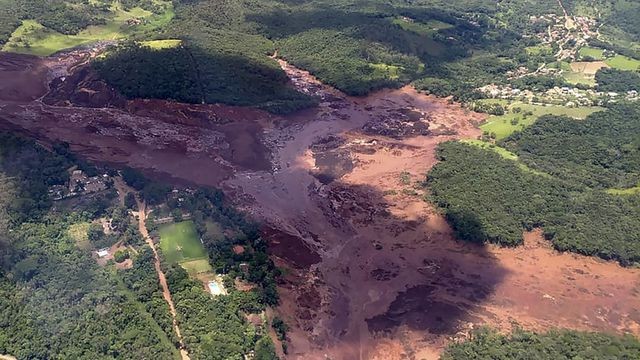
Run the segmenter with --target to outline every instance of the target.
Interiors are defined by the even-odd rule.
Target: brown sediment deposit
[[[162,100],[126,100],[96,76],[88,65],[76,66],[71,55],[62,54],[57,58],[44,59],[23,55],[0,53],[0,128],[22,132],[44,143],[68,142],[72,150],[92,160],[139,168],[153,173],[200,184],[214,184],[231,175],[236,169],[255,170],[270,170],[270,163],[266,149],[260,138],[264,124],[273,120],[270,114],[254,109],[216,105],[185,104]],[[70,74],[63,69],[74,68]]]
[[[264,223],[263,235],[278,266],[287,268],[280,283],[281,305],[276,311],[290,325],[288,359],[435,359],[449,342],[466,337],[471,329],[486,324],[507,332],[515,324],[534,331],[558,327],[640,335],[640,271],[604,261],[553,250],[537,231],[525,234],[525,245],[514,249],[457,242],[444,218],[426,200],[421,182],[436,161],[435,148],[443,141],[478,137],[483,116],[441,99],[419,93],[411,87],[380,91],[366,97],[352,98],[324,85],[305,72],[280,62],[297,89],[320,97],[319,107],[281,118],[253,109],[216,105],[196,105],[157,100],[123,100],[87,69],[63,58],[45,60],[28,57],[16,62],[16,55],[1,55],[0,60],[0,126],[21,131],[44,142],[67,141],[73,150],[92,160],[131,166],[180,181],[221,187],[239,206]],[[4,77],[22,76],[26,89],[18,82],[1,83]],[[70,64],[62,82],[60,64]],[[56,69],[56,78],[42,68]],[[51,88],[43,86],[58,78]]]

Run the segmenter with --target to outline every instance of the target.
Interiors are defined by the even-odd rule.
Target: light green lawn
[[[165,40],[156,40],[146,41],[142,42],[142,45],[149,47],[156,50],[175,48],[181,45],[182,41],[178,39],[167,39]]]
[[[68,229],[68,235],[75,241],[77,246],[81,249],[86,250],[92,248],[88,238],[88,231],[90,227],[90,222],[83,222],[81,223],[71,224]]]
[[[448,23],[436,20],[428,20],[427,22],[411,21],[401,18],[394,18],[391,23],[398,25],[403,29],[407,31],[413,32],[420,35],[429,35],[434,33],[440,30],[451,28],[454,26]]]
[[[611,58],[605,60],[605,63],[613,68],[621,70],[640,70],[640,60],[633,59],[622,55],[616,55],[615,57]]]
[[[521,130],[534,123],[537,118],[543,115],[549,114],[554,115],[564,115],[578,119],[583,119],[590,114],[604,109],[600,107],[584,107],[572,108],[561,106],[551,106],[533,105],[520,102],[512,102],[508,107],[508,113],[501,116],[490,116],[485,124],[480,126],[481,130],[491,133],[495,133],[498,140],[506,137],[516,131]],[[511,110],[518,107],[523,110],[519,113],[515,113]],[[533,112],[533,114],[525,118],[523,113],[529,111]],[[515,125],[511,123],[512,119],[519,119]]]
[[[505,159],[517,162],[518,167],[522,170],[528,172],[541,176],[550,177],[550,175],[533,169],[524,164],[519,161],[518,156],[514,153],[506,149],[491,143],[485,141],[472,139],[464,139],[466,140],[461,140],[461,142],[475,146],[485,149],[491,150],[495,152]]]
[[[580,58],[581,57],[585,57],[587,56],[592,58],[595,60],[603,60],[604,56],[603,57],[604,50],[602,49],[590,47],[586,46],[588,47],[582,47],[579,51]]]
[[[186,261],[207,259],[207,253],[200,241],[199,237],[196,231],[194,223],[191,220],[178,223],[165,225],[159,229],[160,235],[160,247],[168,262],[181,263]]]
[[[114,2],[111,8],[113,16],[105,25],[90,26],[75,35],[65,35],[47,28],[33,20],[24,20],[21,25],[14,32],[9,40],[2,49],[4,51],[22,53],[43,56],[47,56],[61,50],[99,41],[120,39],[135,33],[153,29],[167,24],[175,15],[172,7],[168,6],[164,14],[157,15],[137,7],[126,11],[122,9],[118,2]],[[132,26],[126,25],[126,21],[134,18],[143,19],[147,22],[141,25]],[[164,3],[171,4],[165,1]]]
[[[182,267],[192,276],[199,274],[212,272],[214,270],[210,264],[208,259],[202,259],[200,260],[196,260],[180,262],[180,266]]]
[[[565,71],[562,75],[567,82],[574,85],[579,84],[584,84],[592,86],[596,85],[595,76],[586,74],[582,72]]]
[[[402,69],[402,67],[380,63],[369,63],[369,65],[373,70],[373,77],[384,77],[390,79],[396,79],[399,77],[399,73]]]

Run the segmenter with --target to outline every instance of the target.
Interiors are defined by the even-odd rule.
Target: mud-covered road
[[[449,341],[464,338],[471,328],[487,324],[507,331],[515,323],[533,330],[562,327],[640,334],[640,271],[581,256],[555,253],[537,233],[527,234],[524,247],[512,249],[457,243],[444,219],[424,199],[424,193],[419,183],[435,161],[435,148],[440,141],[477,137],[483,116],[465,111],[457,105],[418,93],[410,87],[382,91],[363,98],[350,98],[316,81],[311,75],[282,63],[295,87],[323,98],[318,108],[286,117],[276,117],[257,110],[215,105],[187,105],[165,101],[125,100],[83,67],[72,67],[84,54],[67,54],[46,60],[0,53],[0,127],[17,130],[44,142],[67,141],[73,150],[93,160],[135,167],[179,182],[222,187],[237,203],[265,223],[264,234],[276,263],[288,269],[280,289],[283,303],[277,310],[291,327],[288,359],[435,359]]]

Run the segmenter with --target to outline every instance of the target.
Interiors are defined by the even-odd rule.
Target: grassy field
[[[92,248],[88,238],[88,231],[90,227],[90,222],[81,222],[83,223],[78,223],[70,225],[68,229],[68,234],[76,243],[79,248],[86,250]]]
[[[413,32],[420,35],[429,35],[441,30],[450,28],[454,27],[451,24],[436,20],[430,20],[426,22],[412,21],[411,20],[399,17],[392,20],[393,23],[399,26],[404,30]]]
[[[479,127],[484,131],[491,133],[495,133],[497,139],[501,139],[506,137],[516,131],[521,130],[534,123],[537,118],[543,115],[549,114],[556,115],[564,115],[579,119],[583,119],[590,114],[596,111],[603,110],[603,108],[597,107],[586,107],[570,108],[562,106],[550,106],[534,105],[518,102],[513,102],[507,106],[508,111],[505,115],[499,116],[490,116],[487,122]],[[522,112],[518,113],[514,112],[514,108],[520,108]],[[532,112],[533,114],[525,117],[524,112]]]
[[[518,160],[518,156],[514,153],[504,148],[488,142],[480,140],[470,139],[465,140],[461,140],[461,142],[472,145],[477,146],[481,148],[491,150],[495,152],[505,159],[510,160],[517,162],[518,167],[522,170],[542,176],[548,177],[551,175],[532,169]]]
[[[606,64],[616,69],[623,70],[640,70],[640,60],[633,59],[622,55],[616,55],[615,57],[605,60]]]
[[[194,223],[191,220],[178,223],[166,225],[160,228],[160,247],[168,262],[183,264],[181,263],[197,260],[207,260],[207,253],[200,241],[196,231]]]
[[[582,47],[579,51],[579,55],[581,58],[586,57],[590,57],[595,60],[603,60],[604,56],[603,57],[604,50],[597,48],[590,47],[586,46],[588,47]]]
[[[117,40],[132,34],[155,29],[168,23],[174,16],[173,9],[169,6],[164,14],[154,14],[140,8],[134,8],[126,11],[120,7],[119,2],[114,2],[111,11],[113,15],[105,25],[91,26],[75,35],[65,35],[47,28],[33,20],[24,20],[21,25],[14,31],[9,40],[2,49],[4,51],[22,53],[43,56],[47,56],[64,49],[106,40]],[[144,20],[143,24],[131,26],[127,25],[127,20],[138,19]]]
[[[212,272],[214,270],[210,264],[208,259],[201,259],[203,260],[198,260],[186,261],[179,264],[192,276],[199,274]]]
[[[141,43],[142,45],[147,46],[153,49],[158,50],[164,49],[175,48],[181,45],[182,41],[183,40],[175,39],[168,39],[164,40],[157,40],[145,41]]]

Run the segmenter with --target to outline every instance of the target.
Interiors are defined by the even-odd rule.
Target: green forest
[[[49,194],[50,187],[69,183],[69,169],[82,168],[88,173],[98,174],[99,170],[75,158],[64,144],[56,145],[51,151],[19,136],[3,133],[0,137],[0,185],[3,191],[0,203],[0,354],[10,354],[20,359],[72,358],[77,359],[177,359],[179,341],[173,329],[168,305],[162,295],[153,263],[153,254],[142,238],[132,217],[119,203],[114,189],[53,202]],[[256,224],[247,221],[243,214],[227,206],[221,192],[207,189],[181,194],[183,202],[170,197],[171,187],[149,180],[134,170],[123,169],[123,177],[148,203],[190,212],[209,252],[211,261],[217,273],[227,274],[225,285],[230,294],[213,298],[198,280],[191,279],[184,269],[174,264],[163,263],[178,313],[178,319],[191,359],[243,359],[243,355],[254,351],[262,359],[276,359],[273,343],[266,334],[269,324],[258,327],[246,321],[245,314],[258,313],[279,301],[275,282],[280,273],[266,254],[266,245],[259,237]],[[92,255],[96,249],[111,246],[117,242],[128,246],[128,250],[115,252],[114,261],[101,266]],[[232,280],[236,277],[257,285],[249,291],[237,291]],[[212,220],[224,227],[224,235],[211,236],[206,229]],[[97,220],[105,217],[110,219],[110,232],[106,233]],[[130,258],[133,266],[115,269],[114,265]],[[125,206],[135,207],[135,194],[125,198]],[[243,246],[247,251],[236,255],[231,249],[233,245]],[[239,263],[247,263],[249,271],[241,271]],[[149,225],[152,235],[157,229],[150,220]],[[118,172],[106,169],[111,175]]]
[[[534,333],[518,329],[508,335],[502,335],[489,329],[484,328],[475,331],[469,340],[459,343],[454,343],[447,348],[441,358],[443,360],[459,360],[464,359],[487,360],[512,360],[519,359],[526,360],[530,359],[543,360],[573,360],[577,359],[590,360],[632,360],[640,357],[640,342],[632,336],[619,337],[600,333],[593,333],[562,330],[554,330],[544,333]]]
[[[608,110],[590,115],[584,122],[562,117],[543,117],[522,132],[517,132],[496,144],[514,153],[518,161],[506,159],[494,150],[470,144],[451,142],[442,144],[438,150],[439,163],[430,171],[425,184],[430,193],[431,200],[440,207],[461,239],[478,243],[491,242],[512,246],[522,244],[522,231],[542,227],[546,238],[550,240],[556,249],[617,260],[625,266],[640,262],[640,196],[632,194],[618,195],[607,190],[631,188],[638,185],[640,165],[640,155],[637,136],[640,123],[640,107],[636,105],[618,105]]]
[[[53,210],[48,194],[48,186],[65,182],[68,177],[67,168],[76,163],[62,145],[53,154],[30,141],[8,134],[2,134],[0,144],[0,172],[2,177],[1,222],[3,227],[0,252],[0,303],[0,353],[13,355],[21,359],[69,358],[82,359],[115,359],[142,358],[175,359],[177,353],[167,335],[144,307],[121,282],[120,278],[110,269],[100,267],[87,251],[79,245],[69,230],[76,224],[85,223],[105,214],[113,206],[112,195],[96,196],[83,206],[85,211]]]
[[[182,43],[178,49],[152,49],[142,46],[122,46],[97,63],[97,67],[110,83],[130,97],[154,97],[189,102],[220,102],[235,105],[251,105],[277,113],[287,113],[315,105],[316,101],[287,87],[285,74],[269,56],[274,54],[316,75],[320,80],[352,95],[363,95],[378,89],[412,83],[420,90],[466,102],[481,97],[475,90],[482,85],[510,83],[506,72],[522,67],[532,71],[542,64],[554,64],[553,53],[558,47],[550,47],[549,51],[533,52],[528,50],[541,44],[535,35],[542,25],[530,21],[530,16],[563,13],[557,1],[510,0],[506,1],[421,1],[357,2],[345,0],[319,0],[308,2],[239,0],[211,1],[176,0],[172,2],[153,0],[46,1],[0,0],[0,44],[7,42],[22,20],[32,20],[61,36],[79,34],[89,26],[106,26],[104,37],[136,40],[181,39]],[[638,37],[640,5],[624,0],[571,0],[562,2],[571,14],[592,16],[589,9],[597,8],[603,21],[602,37],[589,39],[591,45],[636,58],[639,53]],[[520,84],[525,88],[545,88],[564,85],[556,76],[556,82],[534,77]],[[142,21],[140,25],[127,25],[125,20]],[[43,39],[29,39],[28,33],[23,41],[37,43]],[[87,38],[73,40],[85,44]],[[102,35],[89,36],[97,41]]]

